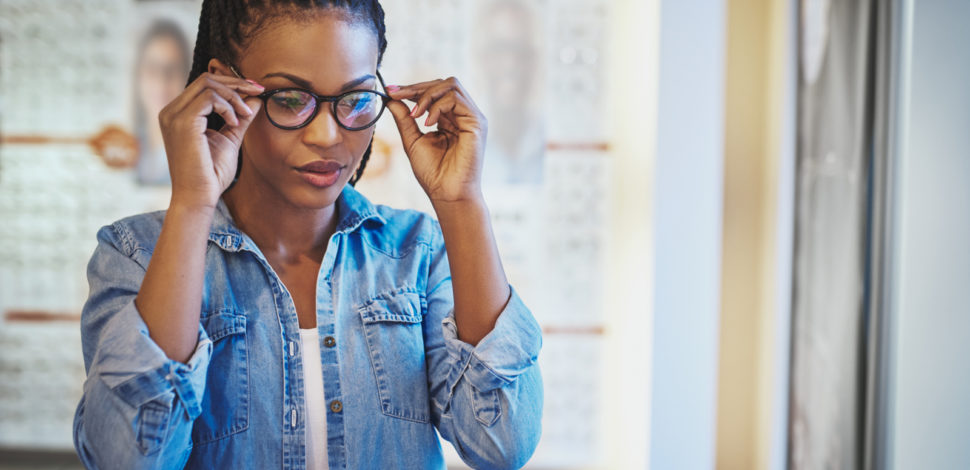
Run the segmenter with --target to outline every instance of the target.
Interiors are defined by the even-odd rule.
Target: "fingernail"
[[[416,117],[418,116],[417,112],[418,108],[416,107],[411,111],[410,116],[412,117]]]
[[[261,89],[266,89],[263,86],[252,80],[248,79],[246,81],[257,87]]]
[[[386,89],[390,92],[396,92],[400,90],[400,86],[395,85],[391,85],[386,87]]]
[[[431,124],[430,125],[431,119],[430,121],[430,116],[428,116],[427,120],[426,118],[425,126],[430,126]]]

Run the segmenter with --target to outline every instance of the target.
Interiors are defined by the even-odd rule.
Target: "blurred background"
[[[402,84],[450,76],[459,77],[490,119],[485,171],[486,194],[508,274],[545,329],[541,366],[546,389],[543,438],[528,468],[545,469],[951,469],[970,468],[970,370],[964,362],[970,351],[970,67],[970,2],[953,0],[385,0],[389,45],[381,74],[390,82]],[[170,182],[156,115],[185,86],[201,3],[197,0],[1,0],[0,5],[0,468],[80,468],[71,441],[73,414],[84,382],[78,320],[87,292],[85,270],[99,227],[124,216],[167,207]],[[376,202],[431,211],[413,178],[390,118],[380,122],[373,157],[358,188]],[[447,444],[449,465],[464,469]]]

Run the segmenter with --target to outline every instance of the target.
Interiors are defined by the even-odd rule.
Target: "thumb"
[[[219,131],[236,145],[240,144],[249,126],[255,119],[262,107],[263,101],[256,97],[247,97],[244,101],[253,112],[250,116],[237,115],[240,123],[236,126],[229,126],[228,124]]]
[[[401,101],[395,100],[390,102],[387,106],[394,118],[400,133],[405,150],[409,151],[415,141],[424,135],[419,128],[414,118],[410,117],[410,109]]]

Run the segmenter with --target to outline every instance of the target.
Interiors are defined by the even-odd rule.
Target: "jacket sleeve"
[[[464,462],[474,468],[502,469],[507,468],[522,468],[533,454],[540,436],[543,404],[543,387],[537,359],[542,342],[541,329],[514,289],[493,329],[475,347],[458,339],[454,316],[454,304],[450,271],[439,226],[435,224],[429,267],[426,317],[424,321],[426,353],[431,394],[432,419],[442,437],[451,442]]]
[[[98,245],[88,265],[89,297],[83,308],[81,322],[82,344],[87,375],[74,420],[74,444],[80,458],[87,468],[181,468],[187,460],[191,449],[190,435],[194,420],[200,413],[207,369],[212,349],[211,342],[200,325],[196,350],[186,364],[169,359],[151,338],[134,302],[146,270],[148,253],[136,246],[124,228],[117,225],[103,227],[98,233]]]

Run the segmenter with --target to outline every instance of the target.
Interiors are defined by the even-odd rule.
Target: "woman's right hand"
[[[186,205],[215,207],[221,195],[233,181],[238,163],[238,154],[244,134],[262,106],[262,100],[256,97],[265,89],[254,82],[225,75],[219,75],[206,72],[202,74],[160,112],[159,117],[172,183],[172,202]],[[220,130],[207,129],[207,114],[217,112],[227,124]]]

